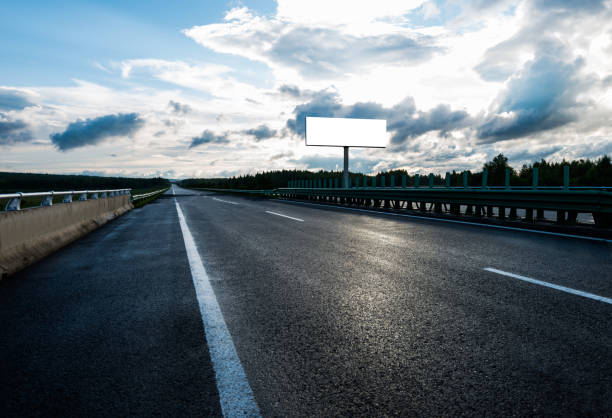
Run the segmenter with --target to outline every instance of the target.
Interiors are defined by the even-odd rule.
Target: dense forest
[[[532,182],[533,167],[539,167],[539,186],[563,186],[563,166],[570,165],[570,186],[612,186],[612,165],[609,156],[604,156],[596,160],[582,159],[573,161],[549,162],[542,160],[529,165],[524,165],[519,169],[515,169],[509,165],[508,160],[502,153],[484,164],[482,170],[487,170],[488,176],[487,185],[492,186],[504,186],[506,169],[511,168],[511,174],[510,185],[515,186],[530,186]],[[305,179],[336,178],[341,179],[342,171],[322,171],[314,172],[302,170],[279,170],[228,178],[190,179],[183,180],[180,184],[186,187],[203,188],[211,188],[246,189],[251,190],[287,187],[289,180]],[[394,175],[398,186],[403,173],[407,175],[407,185],[415,185],[415,175],[410,175],[404,170],[391,170],[368,177],[368,183],[372,184],[372,178],[376,177],[376,184],[381,185],[380,177]],[[480,186],[482,182],[482,171],[474,172],[469,171],[468,182],[470,186]],[[451,186],[459,186],[463,184],[462,173],[453,171],[451,175]],[[434,175],[434,185],[445,185],[445,173]],[[363,184],[363,173],[351,173],[352,182],[358,179],[359,184]],[[421,177],[419,181],[421,185],[428,184],[428,179]],[[385,183],[389,186],[389,180]]]
[[[44,174],[0,172],[0,193],[39,191],[52,191],[113,189],[129,188],[138,189],[160,188],[169,186],[169,180],[161,178],[133,178],[92,176],[84,175],[66,175]]]

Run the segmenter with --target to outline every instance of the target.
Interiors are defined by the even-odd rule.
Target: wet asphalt
[[[484,271],[489,267],[612,298],[612,251],[610,244],[513,231],[506,231],[292,203],[186,191],[175,186],[175,193],[128,214],[0,284],[0,378],[3,415],[170,415],[203,416],[219,414],[218,396],[173,199],[178,200],[193,235],[261,413],[265,416],[589,416],[612,415],[612,305]]]

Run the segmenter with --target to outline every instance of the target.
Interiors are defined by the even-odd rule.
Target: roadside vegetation
[[[539,167],[539,186],[563,186],[563,166],[570,165],[570,186],[612,186],[612,166],[610,158],[606,155],[596,160],[582,159],[573,161],[549,162],[542,160],[529,165],[525,165],[517,169],[509,165],[508,158],[500,154],[482,166],[488,171],[488,178],[487,185],[492,186],[504,186],[506,167],[511,169],[510,185],[515,186],[530,186],[532,182],[533,167]],[[181,186],[191,188],[215,188],[248,190],[269,189],[287,187],[289,180],[304,180],[336,178],[340,180],[343,176],[341,171],[322,171],[315,172],[304,170],[280,170],[227,178],[187,179],[180,182]],[[377,177],[376,184],[381,185],[380,177],[394,175],[398,186],[403,174],[407,174],[407,185],[415,185],[415,176],[408,174],[406,170],[391,170],[378,173],[368,177],[371,185],[371,177]],[[482,182],[482,171],[469,172],[468,182],[469,186],[480,186]],[[454,170],[451,174],[451,186],[463,186],[462,172]],[[445,185],[445,173],[435,173],[434,178],[434,185]],[[353,180],[359,178],[359,183],[363,184],[364,173],[350,173]],[[420,184],[424,185],[428,184],[428,179],[421,175]]]
[[[81,190],[114,189],[130,188],[136,190],[147,189],[156,190],[170,185],[169,180],[162,178],[139,178],[117,177],[110,177],[79,175],[62,175],[48,174],[22,173],[0,172],[0,193],[27,192]]]

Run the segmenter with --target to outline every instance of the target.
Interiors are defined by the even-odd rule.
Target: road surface
[[[233,415],[251,395],[256,413],[266,416],[402,415],[406,416],[611,415],[612,407],[612,252],[610,243],[408,218],[320,206],[188,191],[175,186],[160,199],[115,221],[0,284],[0,358],[1,406],[5,416],[39,415]],[[222,330],[226,329],[230,349],[219,354],[218,344],[227,344]],[[186,247],[186,229],[194,242]],[[218,320],[209,308],[217,303]],[[236,386],[247,392],[233,392]]]

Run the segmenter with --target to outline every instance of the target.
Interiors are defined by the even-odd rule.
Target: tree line
[[[612,166],[610,158],[606,155],[596,160],[584,159],[570,161],[548,162],[543,159],[532,164],[525,164],[519,169],[515,169],[509,165],[508,158],[501,154],[484,164],[481,171],[468,171],[468,186],[480,186],[482,182],[482,176],[483,170],[487,170],[487,186],[503,186],[505,182],[506,169],[510,169],[510,185],[515,186],[532,186],[533,167],[537,167],[539,171],[538,186],[563,186],[563,166],[570,165],[570,186],[612,186]],[[253,175],[249,174],[227,178],[210,178],[188,179],[181,181],[181,186],[197,188],[218,188],[251,190],[287,187],[289,180],[300,180],[337,179],[341,182],[343,172],[339,171],[276,170],[259,173]],[[401,185],[401,179],[403,175],[407,175],[407,186],[415,185],[415,176],[402,169],[380,172],[371,176],[367,176],[362,173],[350,173],[353,183],[358,179],[359,184],[363,184],[364,177],[368,177],[368,184],[372,184],[372,178],[376,177],[376,184],[380,186],[383,175],[386,179],[386,185],[390,185],[389,176],[395,176],[396,185]],[[451,186],[463,186],[463,172],[454,171],[450,173]],[[446,173],[442,174],[438,173],[433,175],[433,185],[444,185]],[[419,184],[427,186],[429,179],[420,175]]]
[[[47,174],[25,173],[0,172],[0,193],[39,191],[93,190],[106,189],[117,189],[128,188],[135,189],[160,188],[169,186],[169,180],[162,178],[144,178],[110,177],[79,175],[63,175]]]

